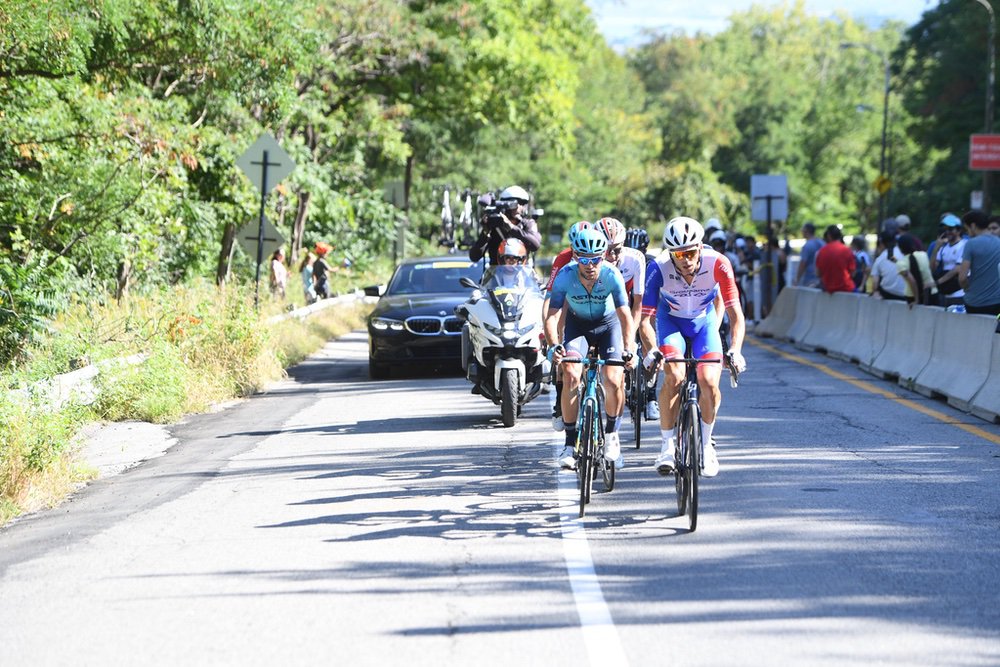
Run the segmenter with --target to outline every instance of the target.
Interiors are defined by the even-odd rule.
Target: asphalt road
[[[612,494],[596,493],[585,520],[576,519],[575,477],[554,467],[560,437],[549,429],[547,397],[536,399],[513,430],[499,425],[499,408],[470,393],[463,378],[411,375],[374,383],[367,380],[365,338],[357,333],[332,343],[269,392],[212,415],[195,416],[170,429],[177,442],[164,456],[93,484],[57,509],[33,515],[0,532],[0,665],[234,664],[477,665],[539,664],[820,665],[1000,665],[1000,429],[856,371],[853,366],[772,343],[751,345],[746,354],[751,368],[736,391],[727,388],[716,435],[723,472],[702,484],[700,525],[693,535],[675,514],[674,488],[650,469],[658,444],[651,425],[640,451],[625,440],[626,465]]]

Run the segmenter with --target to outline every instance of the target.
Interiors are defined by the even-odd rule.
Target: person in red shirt
[[[837,226],[831,225],[825,230],[824,235],[825,246],[818,251],[816,258],[816,267],[823,290],[829,293],[840,292],[854,292],[855,286],[852,277],[856,267],[856,259],[852,250],[843,243],[843,234]]]

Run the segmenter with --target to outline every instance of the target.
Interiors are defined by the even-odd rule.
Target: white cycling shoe
[[[654,468],[660,475],[667,476],[673,474],[675,469],[675,447],[668,442],[664,441],[661,445],[661,451],[654,463]]]
[[[617,432],[609,433],[605,436],[604,451],[604,458],[608,461],[616,461],[621,457],[620,438]]]
[[[718,474],[720,467],[715,448],[714,443],[707,443],[704,449],[704,459],[702,463],[702,476],[711,478]]]
[[[645,419],[648,421],[659,421],[660,417],[660,413],[658,403],[655,401],[650,401],[646,403],[645,414]]]
[[[574,448],[566,445],[559,456],[558,460],[560,465],[563,469],[574,470],[576,469],[577,465]]]

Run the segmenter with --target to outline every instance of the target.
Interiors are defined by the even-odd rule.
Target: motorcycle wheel
[[[504,427],[512,427],[516,423],[518,403],[518,379],[517,372],[512,369],[503,369],[501,377],[501,416]]]

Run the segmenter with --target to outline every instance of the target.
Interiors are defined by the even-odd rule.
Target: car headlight
[[[385,331],[389,330],[394,331],[403,331],[404,325],[402,321],[388,318],[376,317],[370,320],[371,327],[378,331]]]

